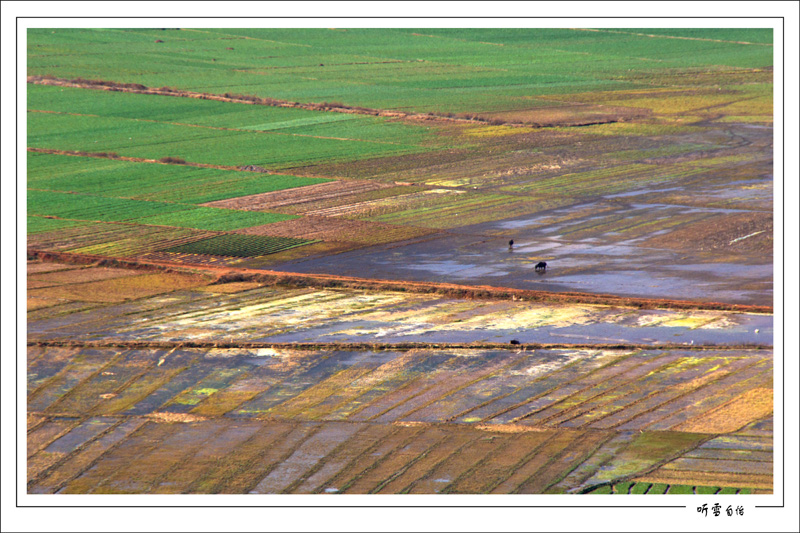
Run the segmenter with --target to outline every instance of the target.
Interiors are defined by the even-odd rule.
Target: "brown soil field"
[[[40,298],[33,296],[27,296],[27,311],[30,311],[44,308],[51,307],[60,303],[58,299],[44,298]]]
[[[686,224],[664,235],[659,235],[645,240],[643,244],[647,246],[670,248],[679,250],[684,249],[688,246],[704,251],[734,251],[740,253],[751,253],[771,256],[773,252],[773,213],[743,213],[741,214],[721,214],[693,224]]]
[[[28,261],[26,266],[27,270],[28,279],[33,275],[43,273],[75,269],[80,267],[77,265],[66,264],[60,263],[38,262],[32,262]]]
[[[301,218],[238,230],[234,233],[300,238],[310,240],[335,241],[352,242],[362,244],[379,244],[405,240],[429,234],[435,232],[428,229],[387,224],[376,222],[368,222],[329,217],[305,216]]]
[[[690,420],[674,428],[681,431],[712,433],[717,434],[735,432],[753,421],[762,419],[773,412],[773,399],[774,393],[773,389],[758,388],[749,390],[713,411],[706,413],[700,420]]]
[[[372,181],[360,180],[340,180],[297,188],[246,196],[201,204],[206,206],[249,211],[265,211],[274,210],[290,206],[300,206],[304,204],[317,202],[328,199],[336,199],[346,196],[388,187],[387,185]]]
[[[120,277],[108,280],[87,282],[40,289],[35,289],[28,291],[28,297],[38,300],[62,300],[96,302],[119,302],[130,299],[136,299],[193,287],[206,285],[210,282],[207,277],[190,274],[168,273],[154,273]]]
[[[635,119],[645,118],[650,114],[648,109],[638,109],[629,107],[593,105],[589,104],[566,104],[553,107],[546,107],[527,110],[518,110],[503,112],[495,112],[483,113],[488,117],[498,119],[504,122],[532,124],[538,124],[544,126],[576,126],[624,121]]]
[[[76,269],[65,271],[58,271],[30,276],[29,280],[37,281],[52,284],[71,284],[105,280],[130,276],[140,274],[129,269],[98,267],[100,268],[90,268]]]

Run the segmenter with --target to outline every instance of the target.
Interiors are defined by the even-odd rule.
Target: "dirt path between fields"
[[[435,343],[413,342],[384,343],[370,342],[320,342],[316,343],[213,341],[102,341],[43,340],[26,342],[28,346],[71,347],[76,348],[112,348],[165,350],[174,348],[197,349],[259,349],[321,351],[399,351],[422,350],[461,350],[466,349],[527,351],[538,350],[630,350],[652,350],[712,351],[772,350],[774,346],[763,344],[743,344],[737,345],[723,344],[693,345],[674,343],[654,344],[618,343],[596,344],[574,343],[523,343],[519,344],[501,343]]]
[[[154,95],[191,98],[233,103],[294,108],[317,111],[367,115],[406,120],[441,121],[453,123],[472,124],[501,125],[524,128],[539,128],[563,126],[570,127],[579,127],[620,122],[625,118],[615,116],[604,119],[594,119],[582,122],[565,124],[558,122],[547,123],[527,122],[508,122],[498,118],[483,117],[475,114],[467,114],[460,116],[452,114],[416,113],[351,106],[335,102],[305,103],[246,95],[226,93],[222,95],[191,91],[167,87],[154,88],[134,83],[121,83],[107,80],[69,79],[46,76],[27,76],[27,82],[33,84]]]
[[[28,147],[25,149],[29,152],[73,156],[111,159],[123,161],[171,165],[178,165],[231,171],[252,172],[256,172],[268,174],[284,174],[291,170],[276,171],[252,165],[242,166],[231,166],[182,161],[171,158],[163,158],[166,160],[159,160],[136,157],[121,156],[114,152],[92,152],[63,150],[43,148]],[[292,176],[342,180],[346,180],[350,178],[332,178],[328,176],[321,176],[305,172],[303,173],[292,173]]]
[[[249,281],[271,286],[326,288],[341,288],[435,294],[451,298],[522,301],[561,304],[573,303],[597,305],[610,305],[643,309],[716,310],[769,314],[773,313],[772,306],[627,297],[604,294],[595,294],[575,292],[556,293],[544,291],[487,286],[474,286],[445,283],[401,281],[318,274],[284,272],[256,269],[245,269],[227,266],[199,265],[190,266],[181,263],[162,261],[143,261],[135,259],[119,259],[100,256],[43,251],[29,248],[27,252],[28,259],[36,259],[48,262],[56,262],[148,270],[162,270],[187,273],[205,273],[214,278],[213,284]]]

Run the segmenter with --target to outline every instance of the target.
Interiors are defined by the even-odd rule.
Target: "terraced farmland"
[[[772,31],[768,29],[241,29],[52,29],[27,30],[27,491],[32,494],[527,494],[754,495],[774,492],[773,351],[773,232]]]

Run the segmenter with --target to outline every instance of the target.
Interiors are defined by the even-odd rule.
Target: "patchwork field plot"
[[[685,468],[672,484],[768,490],[772,472],[751,463],[758,454],[770,465],[771,437],[726,437],[670,430],[678,421],[662,407],[701,395],[702,387],[724,387],[725,394],[683,409],[681,419],[701,419],[717,406],[770,382],[771,354],[723,351],[698,354],[676,352],[514,351],[309,352],[273,350],[86,350],[30,347],[29,355],[29,408],[34,424],[29,430],[29,491],[34,492],[267,492],[555,493],[592,490],[595,485],[619,487],[618,479],[630,479],[676,457],[639,483]],[[611,405],[619,421],[604,425]],[[731,450],[746,445],[750,455],[738,456]],[[745,427],[753,418],[743,417],[735,425]],[[719,474],[719,467],[729,464],[726,477]],[[643,412],[642,399],[650,404]]]
[[[48,29],[27,30],[27,492],[85,494],[753,494],[773,492],[773,37],[770,29],[349,29]]]

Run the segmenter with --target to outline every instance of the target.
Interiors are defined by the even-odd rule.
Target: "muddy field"
[[[772,315],[714,310],[642,310],[616,305],[556,304],[502,300],[456,299],[433,295],[371,290],[267,287],[255,281],[213,284],[210,276],[150,273],[132,270],[64,265],[59,271],[39,273],[42,263],[31,262],[28,293],[30,309],[47,308],[29,316],[28,341],[159,341],[192,342],[203,341],[331,343],[507,343],[514,339],[524,344],[562,344],[723,345],[772,344],[773,326]],[[80,313],[71,312],[75,305],[88,306]],[[119,306],[102,304],[126,301]]]
[[[771,432],[747,437],[748,425],[770,415],[772,353],[736,351],[694,353],[675,351],[512,351],[308,352],[263,350],[148,350],[29,348],[29,393],[28,480],[31,493],[314,493],[555,493],[592,491],[597,487],[630,479],[706,487],[768,490],[772,487]],[[736,411],[735,423],[705,428],[702,421]],[[747,406],[756,394],[770,398],[768,407]]]
[[[432,295],[345,289],[290,289],[243,281],[218,284],[209,276],[29,261],[29,287],[29,301],[28,326],[28,486],[31,493],[593,493],[643,486],[685,491],[770,492],[772,476],[772,316],[737,312],[649,310],[609,306],[539,304],[509,300],[461,300]],[[152,295],[159,276],[182,281],[165,294]],[[564,343],[562,348],[536,348],[536,343]],[[472,347],[444,348],[455,341]],[[606,348],[611,343],[628,344],[629,348]]]

